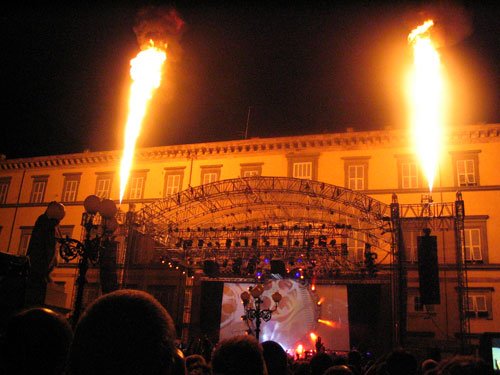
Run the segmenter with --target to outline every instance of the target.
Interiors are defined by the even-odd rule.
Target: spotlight
[[[232,268],[233,273],[238,274],[236,275],[241,275],[242,258],[238,258],[233,261]]]

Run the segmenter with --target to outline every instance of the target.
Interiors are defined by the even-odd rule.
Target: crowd
[[[438,358],[429,358],[419,363],[414,355],[402,349],[395,350],[376,360],[368,360],[360,352],[353,350],[344,356],[319,352],[307,360],[291,358],[278,343],[271,341],[260,343],[252,336],[243,335],[220,341],[208,355],[184,353],[175,345],[176,334],[172,318],[156,299],[145,292],[133,290],[119,290],[100,297],[84,312],[74,331],[64,317],[47,308],[32,308],[19,313],[11,318],[0,338],[0,374],[95,375],[147,375],[338,375],[342,374],[363,375],[426,375],[493,374],[493,370],[482,359],[471,356],[458,356],[442,360]]]

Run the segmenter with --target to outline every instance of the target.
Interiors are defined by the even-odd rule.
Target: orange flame
[[[131,65],[130,74],[133,81],[131,85],[129,101],[129,111],[125,129],[124,147],[120,169],[120,204],[122,201],[132,166],[135,147],[137,139],[140,133],[142,121],[146,113],[147,106],[153,95],[154,90],[158,88],[161,82],[162,71],[163,65],[166,60],[166,52],[154,46],[152,42],[149,48],[141,51],[130,63]]]
[[[333,328],[337,328],[339,325],[339,323],[332,321],[328,320],[318,319],[318,322],[323,324],[329,327]]]
[[[431,19],[416,28],[409,34],[408,39],[413,48],[414,60],[411,76],[410,96],[412,105],[411,116],[412,128],[416,151],[420,160],[425,175],[428,181],[429,191],[432,191],[434,180],[437,170],[442,134],[443,112],[443,92],[444,86],[439,55],[428,34],[430,29],[435,24]]]

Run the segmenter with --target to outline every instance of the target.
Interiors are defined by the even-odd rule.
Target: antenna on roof
[[[248,137],[248,131],[250,118],[252,106],[249,106],[248,108],[247,119],[246,126],[245,130],[244,139],[247,139]]]

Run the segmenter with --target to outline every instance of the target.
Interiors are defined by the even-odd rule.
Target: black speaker
[[[278,274],[285,278],[286,275],[286,270],[285,263],[282,261],[284,260],[271,260],[271,274]]]
[[[417,236],[418,264],[419,284],[421,303],[427,305],[436,304],[440,304],[440,294],[439,275],[437,249],[437,236],[430,236],[430,230],[424,230],[425,236]]]
[[[117,264],[117,257],[118,241],[108,241],[102,249],[101,251],[100,266],[99,274],[102,294],[106,294],[114,291],[118,289]]]
[[[206,275],[210,277],[217,277],[219,274],[219,267],[218,263],[212,260],[205,260],[204,263],[203,270],[205,274]]]
[[[30,266],[28,257],[24,256],[18,256],[6,253],[0,252],[0,323],[3,323],[4,318],[8,317],[11,313],[24,307],[25,303],[25,293],[28,274],[29,274]]]

